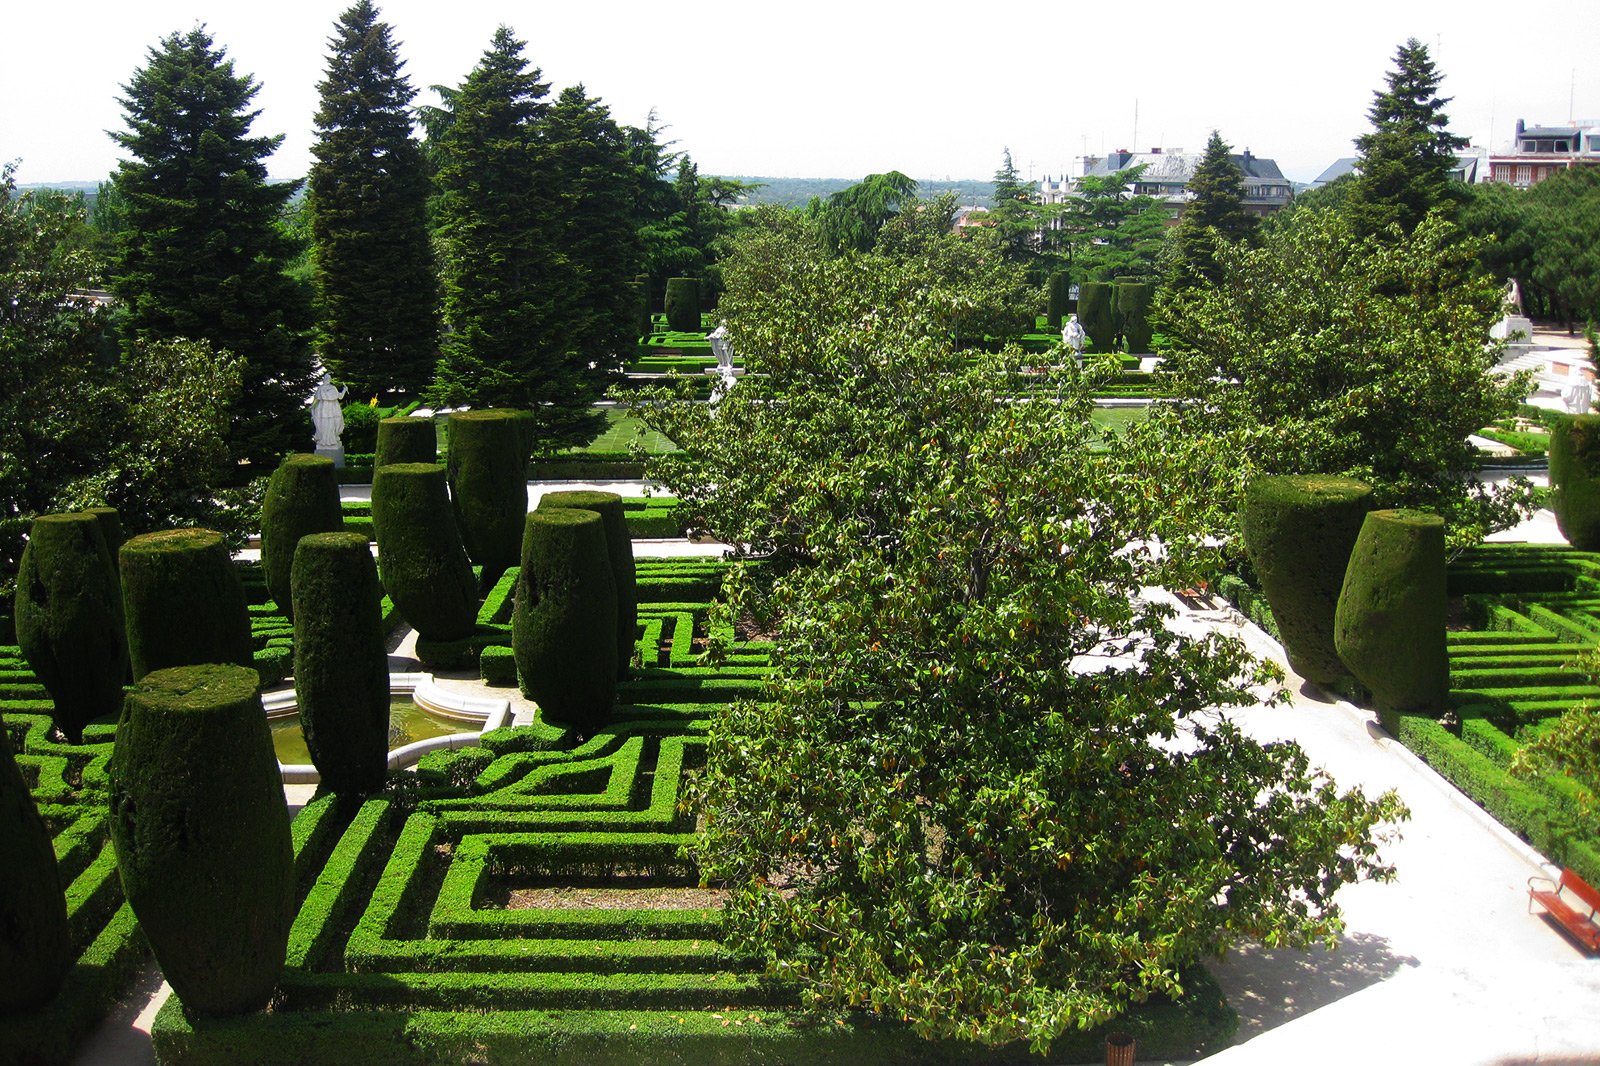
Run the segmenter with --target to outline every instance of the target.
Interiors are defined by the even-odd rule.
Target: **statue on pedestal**
[[[344,452],[341,439],[344,426],[341,402],[348,391],[345,387],[335,387],[332,383],[330,374],[324,371],[311,400],[311,414],[314,430],[315,453],[333,458],[336,466],[343,466]]]
[[[1083,364],[1083,352],[1088,336],[1075,313],[1071,313],[1062,330],[1062,339],[1064,346],[1072,351],[1077,366],[1081,371]]]

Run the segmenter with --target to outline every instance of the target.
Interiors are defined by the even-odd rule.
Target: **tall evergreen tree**
[[[1468,140],[1450,133],[1444,108],[1451,100],[1437,95],[1441,78],[1425,46],[1413,38],[1397,49],[1394,68],[1386,77],[1388,90],[1377,92],[1369,116],[1374,130],[1355,139],[1359,154],[1356,180],[1350,192],[1348,209],[1361,232],[1380,234],[1396,223],[1409,234],[1428,211],[1438,207],[1453,208],[1461,196],[1450,175],[1456,164],[1455,151],[1468,145]]]
[[[1019,177],[1009,147],[1005,147],[1001,166],[994,174],[993,206],[989,214],[997,234],[999,246],[1006,257],[1015,262],[1026,262],[1032,259],[1037,251],[1039,223],[1033,204],[1033,189]]]
[[[1229,145],[1223,142],[1218,131],[1212,131],[1204,154],[1187,186],[1191,197],[1178,224],[1169,234],[1163,260],[1164,271],[1163,286],[1170,290],[1181,290],[1218,280],[1220,272],[1215,262],[1215,253],[1219,240],[1238,241],[1254,232],[1257,220],[1243,206],[1245,192],[1242,170],[1231,158]]]
[[[310,425],[303,408],[313,383],[307,332],[311,320],[309,296],[284,273],[295,251],[276,224],[283,207],[298,189],[298,182],[268,184],[265,163],[283,137],[249,135],[259,111],[247,110],[260,86],[250,76],[235,74],[233,63],[202,26],[162,38],[122,90],[127,131],[110,134],[132,157],[121,161],[112,179],[126,203],[126,229],[121,236],[114,288],[127,312],[128,326],[137,338],[154,341],[183,337],[204,340],[243,359],[243,392],[234,409],[228,437],[232,457],[259,467],[271,467],[283,453],[310,444]]]
[[[318,336],[323,364],[359,397],[389,391],[418,392],[430,382],[437,355],[439,325],[437,288],[427,211],[430,182],[421,146],[413,137],[409,106],[416,94],[402,70],[391,30],[370,0],[358,0],[337,21],[315,121],[318,134],[309,178]]]

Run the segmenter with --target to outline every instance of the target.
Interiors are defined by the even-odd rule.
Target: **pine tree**
[[[1215,263],[1215,253],[1219,240],[1237,241],[1248,237],[1255,229],[1256,219],[1242,207],[1245,194],[1242,171],[1230,156],[1230,146],[1223,142],[1218,132],[1213,130],[1204,154],[1187,186],[1191,197],[1178,224],[1170,234],[1163,257],[1165,270],[1164,288],[1169,291],[1179,291],[1218,280],[1219,271]]]
[[[369,0],[358,0],[337,22],[315,122],[318,133],[309,180],[318,332],[323,364],[358,397],[393,391],[417,393],[430,382],[437,355],[439,325],[437,287],[427,214],[430,183],[421,146],[413,137],[409,105],[417,93],[403,74],[390,28]]]
[[[264,160],[277,148],[283,136],[250,136],[258,111],[247,110],[260,85],[240,74],[203,27],[163,38],[122,90],[127,131],[111,135],[132,157],[120,162],[112,180],[126,201],[126,231],[121,235],[115,290],[126,310],[129,329],[140,339],[158,341],[181,337],[207,341],[244,359],[244,385],[229,428],[229,447],[234,459],[269,468],[284,453],[310,444],[310,426],[303,409],[313,383],[306,333],[311,318],[308,295],[284,273],[295,250],[276,225],[281,211],[298,189],[298,182],[268,184]]]
[[[1460,193],[1450,176],[1457,164],[1454,152],[1469,143],[1448,131],[1449,120],[1443,109],[1451,100],[1437,95],[1441,78],[1425,46],[1413,38],[1396,50],[1395,69],[1386,75],[1388,90],[1376,93],[1369,115],[1374,130],[1358,138],[1358,175],[1350,194],[1349,209],[1360,231],[1377,234],[1397,223],[1408,234],[1430,209],[1455,207]]]
[[[1033,258],[1036,250],[1039,225],[1032,207],[1032,188],[1021,180],[1008,147],[1004,151],[1002,164],[993,176],[994,186],[993,206],[989,214],[997,233],[1003,254],[1013,262],[1025,262]]]

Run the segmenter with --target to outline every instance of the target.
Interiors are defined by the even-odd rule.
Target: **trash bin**
[[[1112,1033],[1107,1036],[1105,1043],[1105,1066],[1134,1066],[1137,1050],[1137,1041],[1132,1035],[1125,1033]]]

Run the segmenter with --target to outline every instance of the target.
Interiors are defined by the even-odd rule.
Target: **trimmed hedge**
[[[484,588],[493,584],[505,570],[517,564],[520,555],[524,518],[528,511],[526,470],[529,441],[529,421],[524,413],[505,408],[453,413],[449,418],[448,479],[454,513],[468,558],[483,569]]]
[[[73,961],[66,901],[51,836],[17,765],[7,731],[0,728],[0,855],[5,856],[5,875],[0,878],[0,998],[0,1017],[39,1008],[56,996]]]
[[[125,537],[119,513],[115,508],[107,506],[87,508],[85,513],[93,515],[99,521],[103,537],[114,568],[119,565],[119,553]]]
[[[1080,323],[1088,335],[1090,344],[1095,352],[1106,352],[1115,351],[1119,325],[1115,290],[1111,284],[1098,282],[1083,282],[1079,287],[1078,315]]]
[[[382,419],[377,425],[376,446],[373,461],[374,467],[399,463],[435,463],[438,459],[438,432],[432,418],[413,418],[408,416]]]
[[[1352,552],[1337,604],[1334,638],[1338,654],[1347,668],[1372,694],[1382,712],[1443,709],[1449,694],[1449,669],[1446,642],[1447,609],[1444,520],[1436,514],[1413,510],[1378,510],[1367,513]]]
[[[390,702],[388,660],[381,616],[381,589],[366,537],[340,532],[314,534],[301,539],[294,561],[294,683],[303,735],[324,787],[335,792],[367,793],[381,788],[386,781]]]
[[[1549,460],[1550,502],[1562,534],[1574,548],[1584,551],[1600,551],[1600,415],[1580,415],[1561,419],[1553,425],[1550,439]]]
[[[1153,328],[1149,320],[1149,313],[1154,294],[1155,285],[1149,283],[1122,282],[1115,285],[1117,310],[1128,353],[1143,354],[1150,352]]]
[[[634,645],[638,631],[638,602],[636,568],[630,534],[630,525],[626,519],[623,499],[618,494],[597,491],[567,490],[547,493],[540,500],[539,509],[575,508],[594,512],[600,515],[604,528],[611,571],[616,592],[617,612],[618,678],[626,678],[634,653]]]
[[[1334,644],[1335,613],[1350,554],[1372,502],[1371,488],[1358,480],[1328,475],[1259,476],[1246,488],[1241,515],[1242,540],[1276,620],[1290,667],[1303,678],[1318,684],[1332,684],[1347,672]]]
[[[124,891],[173,990],[191,1016],[226,1016],[265,1008],[281,973],[295,906],[295,884],[289,819],[255,672],[238,666],[202,665],[155,671],[130,690],[111,769],[112,836]]]
[[[477,584],[451,512],[444,467],[437,464],[396,463],[376,469],[372,492],[372,520],[379,551],[378,563],[383,586],[403,618],[421,636],[438,640],[457,640],[472,632],[477,608]]]
[[[126,541],[120,554],[129,657],[135,682],[153,670],[202,663],[236,664],[247,668],[254,662],[251,628],[240,579],[219,533],[204,529],[180,529],[143,534]]]
[[[668,279],[665,292],[665,311],[668,329],[678,332],[698,332],[701,327],[700,286],[698,279],[679,277]]]
[[[609,718],[617,695],[617,596],[603,519],[595,511],[568,509],[537,510],[527,516],[521,568],[516,589],[512,641],[523,694],[537,702],[546,718],[591,733]]]
[[[342,528],[343,518],[333,460],[327,457],[309,454],[296,454],[286,457],[270,477],[261,508],[261,560],[268,593],[286,616],[293,620],[291,573],[296,547],[300,538],[308,534],[332,532]]]
[[[1071,278],[1066,271],[1055,271],[1049,276],[1047,294],[1047,312],[1046,317],[1048,329],[1058,331],[1062,329],[1064,320],[1070,310],[1071,300],[1070,296]]]
[[[83,728],[96,717],[117,715],[121,711],[123,682],[128,665],[121,587],[106,545],[101,520],[89,512],[40,516],[33,522],[28,543],[20,561],[14,607],[17,642],[31,669],[54,701],[53,716],[57,727],[74,743],[81,741]]]

